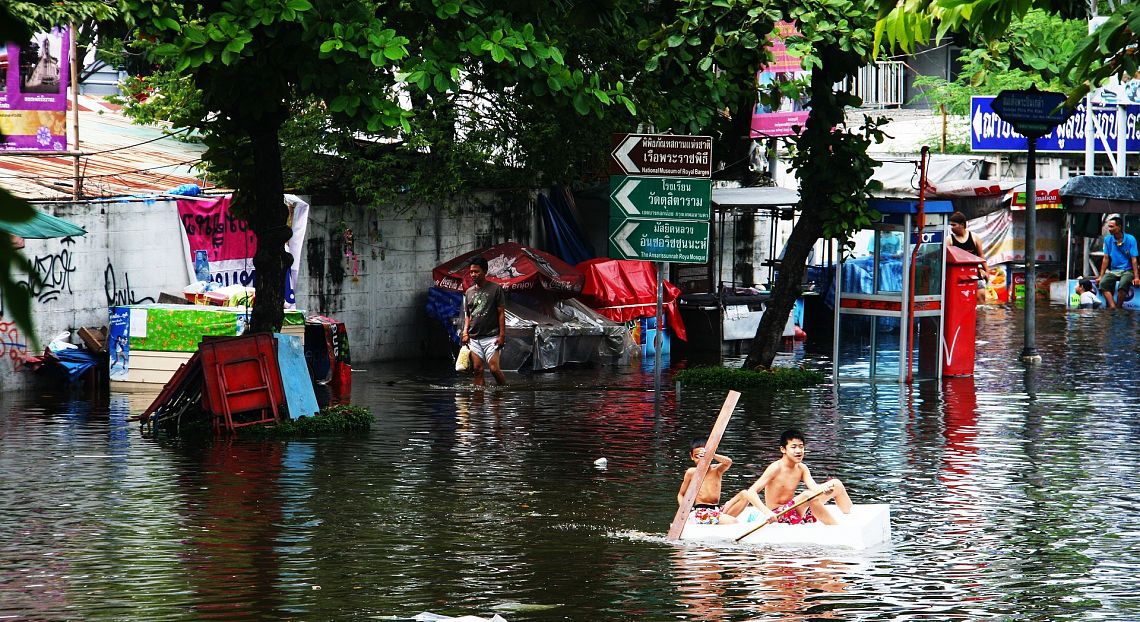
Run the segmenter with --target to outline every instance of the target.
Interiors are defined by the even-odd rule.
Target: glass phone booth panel
[[[884,216],[880,221],[855,235],[855,249],[838,263],[835,306],[835,340],[833,354],[833,370],[836,380],[875,381],[905,381],[908,377],[931,378],[941,376],[941,341],[947,216],[953,210],[949,201],[929,201],[925,203],[922,227],[918,227],[918,202],[910,200],[876,200],[871,205]]]

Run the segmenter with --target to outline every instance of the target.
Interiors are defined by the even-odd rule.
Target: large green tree
[[[668,65],[678,80],[686,80],[685,65],[695,63],[697,68],[714,66],[731,80],[704,85],[702,92],[719,109],[742,111],[750,118],[757,95],[753,76],[766,58],[766,38],[778,19],[795,23],[798,33],[786,41],[789,52],[801,58],[804,69],[812,71],[806,94],[811,110],[802,132],[789,143],[800,192],[799,217],[792,230],[772,293],[744,366],[770,367],[778,350],[785,321],[801,291],[807,255],[820,238],[846,239],[855,231],[869,224],[872,214],[866,201],[877,185],[870,179],[876,162],[866,154],[871,141],[881,140],[880,121],[867,118],[860,128],[847,129],[845,119],[846,107],[860,104],[858,99],[843,92],[837,83],[853,76],[874,57],[873,37],[877,5],[865,0],[810,0],[806,2],[765,2],[746,0],[693,0],[651,41],[654,51],[649,67]],[[742,120],[737,124],[742,136],[748,136],[748,127]]]
[[[568,106],[585,116],[615,105],[633,108],[620,81],[608,81],[576,58],[549,31],[564,5],[452,0],[415,0],[400,2],[324,0],[244,0],[158,3],[124,0],[122,5],[135,20],[139,35],[157,43],[150,51],[154,59],[168,64],[196,88],[195,108],[177,122],[201,131],[208,147],[206,159],[228,172],[235,194],[234,204],[259,239],[254,261],[259,289],[251,320],[251,330],[263,331],[278,327],[282,316],[284,271],[291,260],[282,248],[289,235],[282,197],[284,190],[280,136],[285,123],[310,107],[317,106],[341,129],[365,133],[375,141],[400,139],[429,124],[438,134],[418,147],[425,162],[448,161],[464,125],[497,116],[492,95],[516,89],[556,105]]]

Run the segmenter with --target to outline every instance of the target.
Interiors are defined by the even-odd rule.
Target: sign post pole
[[[1035,348],[1036,256],[1036,158],[1037,139],[1048,134],[1058,125],[1065,122],[1076,110],[1064,106],[1066,99],[1064,94],[1038,90],[1033,86],[1026,90],[1004,90],[992,101],[992,108],[1001,119],[1011,124],[1016,132],[1027,139],[1025,251],[1026,262],[1024,345],[1020,358],[1025,364],[1037,364],[1042,361]]]
[[[1036,262],[1036,154],[1037,136],[1027,136],[1026,200],[1025,247],[1026,263],[1024,343],[1021,359],[1024,363],[1035,364],[1041,362],[1041,357],[1037,353],[1035,345]]]

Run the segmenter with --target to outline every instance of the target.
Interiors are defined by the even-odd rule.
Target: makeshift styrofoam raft
[[[770,524],[755,530],[741,540],[740,544],[801,545],[863,549],[889,543],[891,535],[889,504],[865,504],[853,506],[850,513],[845,514],[832,504],[826,507],[837,521],[837,525],[826,525],[821,522],[794,525],[784,524]],[[682,541],[723,542],[733,543],[742,535],[757,527],[757,521],[724,525],[686,524],[681,536]]]

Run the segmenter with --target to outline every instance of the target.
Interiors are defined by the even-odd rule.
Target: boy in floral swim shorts
[[[836,520],[824,506],[830,500],[834,499],[836,505],[843,514],[851,512],[852,502],[842,483],[837,479],[831,479],[820,485],[814,481],[807,466],[803,461],[805,450],[804,434],[797,429],[789,429],[782,433],[780,440],[781,458],[769,465],[753,485],[735,496],[724,506],[723,512],[733,516],[741,515],[751,505],[756,507],[748,513],[747,521],[760,520],[790,524],[805,524],[819,521],[825,524],[836,524]],[[802,500],[820,491],[807,505],[790,511],[776,518],[783,511],[795,506]],[[806,490],[797,497],[796,491],[802,481]],[[760,501],[757,493],[764,489],[764,501]]]
[[[706,475],[702,482],[694,503],[694,508],[689,515],[689,522],[700,524],[728,524],[738,522],[735,517],[723,513],[719,500],[722,486],[723,475],[732,464],[731,458],[715,453]],[[691,442],[690,459],[696,464],[705,455],[707,439],[699,437]],[[677,497],[678,505],[682,504],[691,481],[697,470],[695,466],[687,469]]]

